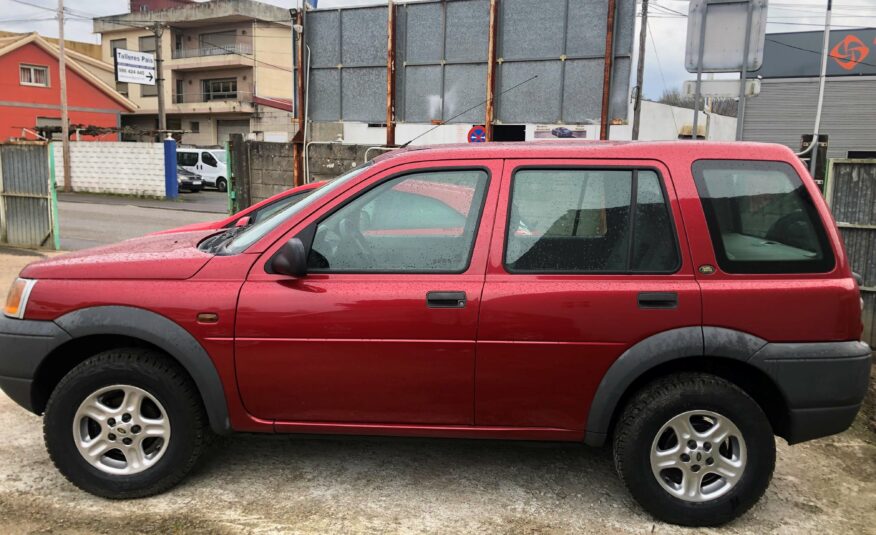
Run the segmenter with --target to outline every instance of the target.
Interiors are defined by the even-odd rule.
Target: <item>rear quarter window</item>
[[[717,261],[721,269],[728,273],[750,274],[765,273],[821,273],[833,270],[835,259],[822,223],[811,197],[793,167],[783,162],[731,160],[699,160],[693,164],[693,174],[705,214]]]

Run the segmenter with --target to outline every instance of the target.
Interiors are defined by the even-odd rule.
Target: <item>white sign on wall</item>
[[[154,54],[147,53],[116,48],[114,57],[116,82],[131,83],[145,85],[155,85],[156,81],[156,67]]]
[[[729,79],[727,80],[702,80],[700,94],[705,97],[724,98],[735,98],[739,96],[740,84],[738,80]],[[746,81],[745,90],[745,97],[751,97],[756,96],[760,93],[761,85],[760,80],[753,79]],[[683,95],[693,97],[696,93],[696,81],[685,81],[683,87]]]

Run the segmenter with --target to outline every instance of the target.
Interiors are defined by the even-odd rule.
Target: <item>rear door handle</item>
[[[643,292],[638,294],[638,306],[642,309],[675,309],[678,305],[678,297],[676,292]]]
[[[428,308],[464,308],[466,304],[466,296],[465,292],[453,291],[431,291],[427,293],[426,300]]]

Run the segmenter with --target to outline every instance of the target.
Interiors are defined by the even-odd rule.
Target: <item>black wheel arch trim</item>
[[[731,329],[709,326],[690,326],[657,333],[633,345],[616,360],[604,375],[593,398],[586,424],[584,443],[600,447],[607,440],[614,415],[622,398],[633,383],[651,369],[674,360],[695,357],[723,358],[745,363],[762,372],[771,380],[786,403],[791,420],[790,437],[805,436],[803,440],[840,432],[828,426],[810,425],[805,422],[794,423],[792,416],[799,410],[819,407],[840,408],[860,403],[866,392],[871,350],[866,343],[858,341],[803,343],[772,343],[751,334]],[[826,374],[842,379],[834,381],[817,381]]]
[[[55,323],[70,335],[72,339],[96,335],[121,335],[140,339],[163,350],[178,362],[191,376],[201,396],[212,430],[217,433],[225,434],[231,431],[225,392],[219,374],[207,352],[191,334],[175,322],[154,312],[139,308],[120,306],[100,306],[73,311],[56,319]]]
[[[587,420],[584,442],[592,446],[601,446],[605,443],[616,408],[632,383],[645,372],[658,365],[675,359],[702,355],[704,347],[703,329],[699,326],[678,328],[654,334],[630,347],[611,365],[601,380],[592,401]]]

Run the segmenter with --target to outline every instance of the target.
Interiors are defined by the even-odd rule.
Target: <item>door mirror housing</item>
[[[271,260],[271,268],[274,273],[286,275],[292,277],[299,278],[305,276],[307,272],[307,251],[302,241],[297,237],[293,237],[284,244]]]
[[[234,227],[245,227],[249,225],[251,221],[251,220],[250,216],[244,216],[240,218],[235,222]]]

